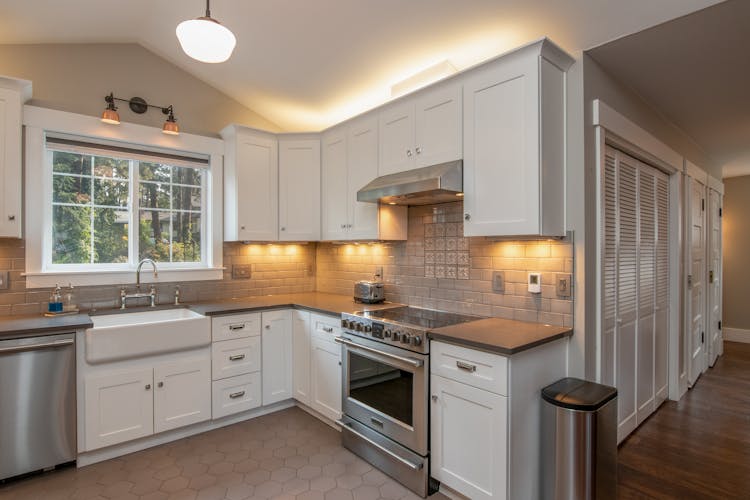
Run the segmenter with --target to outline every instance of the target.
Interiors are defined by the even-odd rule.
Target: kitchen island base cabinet
[[[262,337],[261,341],[262,351],[262,403],[264,407],[293,397],[293,359],[292,310],[287,310],[262,312]]]
[[[502,396],[436,375],[431,375],[432,410],[431,416],[432,448],[432,476],[451,488],[473,499],[491,499],[504,498],[507,486],[506,472],[507,426],[507,398]]]

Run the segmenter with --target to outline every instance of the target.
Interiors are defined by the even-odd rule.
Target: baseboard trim
[[[733,328],[729,328],[725,327],[723,330],[723,334],[724,340],[729,341],[746,343],[750,343],[750,330],[746,329]]]

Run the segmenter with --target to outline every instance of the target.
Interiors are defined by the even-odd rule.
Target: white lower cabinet
[[[128,369],[85,376],[85,450],[89,451],[204,421],[211,419],[211,401],[210,358],[206,355],[153,364],[146,364]]]
[[[306,405],[310,406],[311,402],[310,393],[311,382],[310,378],[311,336],[311,312],[296,310],[293,313],[293,393],[294,399]]]
[[[311,407],[323,415],[334,421],[341,418],[342,383],[341,370],[341,346],[334,341],[333,327],[327,326],[327,322],[317,321],[324,328],[330,328],[330,331],[321,331],[321,326],[313,330],[311,345],[312,350],[311,357],[311,392],[312,398]]]
[[[291,310],[262,312],[262,402],[264,406],[292,398],[293,392],[292,314]]]
[[[154,400],[154,431],[158,433],[211,419],[211,365],[209,357],[203,357],[160,364],[154,367],[154,381],[155,385]]]

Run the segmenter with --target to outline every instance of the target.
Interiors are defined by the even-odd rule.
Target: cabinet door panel
[[[538,74],[537,59],[510,57],[505,61],[487,67],[466,79],[463,90],[464,120],[464,207],[469,216],[464,225],[464,235],[469,236],[506,235],[527,235],[540,233],[539,134]]]
[[[276,140],[264,137],[258,137],[244,133],[237,132],[236,154],[237,202],[238,240],[260,240],[273,241],[278,239],[278,148]]]
[[[351,201],[349,197],[347,169],[347,137],[346,130],[338,130],[324,134],[322,141],[322,195],[321,199],[322,213],[322,240],[339,240],[346,239],[348,219],[348,208]]]
[[[378,168],[378,124],[377,117],[373,115],[354,122],[350,127],[348,139],[348,152],[349,156],[348,171],[349,227],[348,239],[379,239],[378,208],[376,203],[357,202],[357,192],[377,176]]]
[[[416,136],[415,147],[416,167],[422,167],[462,159],[462,126],[462,89],[460,85],[452,86],[424,92],[417,100],[416,107]]]
[[[311,317],[310,312],[294,310],[293,313],[293,393],[295,399],[309,406],[310,404],[310,387],[311,383],[310,376],[310,369],[311,347],[310,343]]]
[[[432,374],[431,379],[432,402],[431,427],[432,476],[463,495],[473,499],[504,499],[507,494],[507,461],[508,451],[507,428],[507,398]]]
[[[290,310],[262,312],[262,321],[263,325],[262,334],[262,400],[264,406],[288,399],[293,398],[292,335],[292,318]]]
[[[151,367],[104,375],[93,375],[85,378],[85,449],[89,451],[153,434],[153,372]]]
[[[161,364],[154,367],[154,381],[155,385],[154,402],[154,422],[155,432],[161,432],[211,419],[211,362],[207,352],[205,356]]]
[[[409,100],[387,108],[380,112],[379,125],[380,149],[378,175],[385,175],[400,172],[414,168],[414,113],[415,109],[413,100]]]
[[[312,408],[332,420],[338,420],[341,416],[342,383],[341,372],[341,347],[331,339],[324,339],[319,336],[314,336],[312,340],[312,356],[311,360],[312,368]]]
[[[279,240],[284,241],[316,241],[320,239],[320,140],[297,140],[293,141],[283,140],[279,142]]]
[[[22,105],[20,91],[0,88],[0,140],[3,144],[0,148],[0,237],[20,238],[22,236],[21,213],[22,170],[21,165],[21,136],[22,120],[21,113]]]

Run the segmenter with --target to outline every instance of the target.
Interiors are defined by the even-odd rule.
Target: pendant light
[[[205,63],[220,63],[229,59],[236,44],[236,38],[232,32],[210,16],[210,0],[206,0],[206,16],[181,22],[176,29],[176,34],[182,49],[189,57]]]

